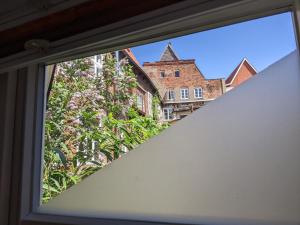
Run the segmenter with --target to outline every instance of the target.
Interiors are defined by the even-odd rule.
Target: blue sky
[[[145,45],[132,48],[133,52],[140,63],[158,61],[162,52],[167,44],[171,42],[174,50],[181,59],[196,59],[196,64],[205,76],[207,78],[227,77],[245,56],[255,68],[260,71],[297,48],[296,46],[292,20],[290,12],[277,15],[254,20],[233,25],[193,34]]]

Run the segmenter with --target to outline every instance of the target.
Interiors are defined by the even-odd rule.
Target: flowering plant
[[[124,153],[134,148],[146,140],[162,131],[167,125],[161,124],[156,121],[156,116],[152,117],[145,117],[140,115],[134,110],[135,98],[133,90],[137,85],[136,76],[126,59],[117,62],[114,56],[110,53],[103,55],[103,64],[102,69],[98,75],[91,69],[93,65],[93,61],[91,57],[74,60],[57,64],[50,94],[48,100],[45,124],[45,144],[43,170],[43,202],[46,202],[71,186],[119,157]]]

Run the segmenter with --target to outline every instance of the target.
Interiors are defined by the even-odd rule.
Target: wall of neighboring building
[[[254,76],[257,72],[253,66],[249,63],[247,59],[243,59],[243,60],[235,69],[229,76],[226,80],[226,91],[229,91],[234,88],[238,86]]]
[[[135,87],[135,92],[141,95],[143,95],[143,108],[142,112],[147,116],[152,116],[152,101],[153,97],[156,93],[157,92],[155,88],[152,84],[148,77],[137,67],[133,64],[131,64],[133,67],[133,71],[136,75],[138,87],[136,89]]]

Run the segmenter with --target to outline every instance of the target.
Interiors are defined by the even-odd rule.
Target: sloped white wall
[[[58,214],[93,216],[175,222],[219,224],[300,224],[300,76],[299,55],[295,51],[257,75],[257,76],[182,120],[119,160],[88,178],[40,208],[40,212],[50,212]]]

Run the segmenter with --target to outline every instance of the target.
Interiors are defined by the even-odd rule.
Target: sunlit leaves
[[[47,106],[45,125],[45,146],[43,172],[43,202],[46,202],[68,188],[124,154],[163,130],[167,126],[156,121],[157,116],[145,117],[138,114],[135,110],[133,89],[137,86],[136,76],[126,59],[122,59],[118,64],[112,54],[104,54],[103,68],[100,74],[94,75],[91,58],[84,58],[58,64]],[[158,100],[154,96],[153,112],[157,111]]]

